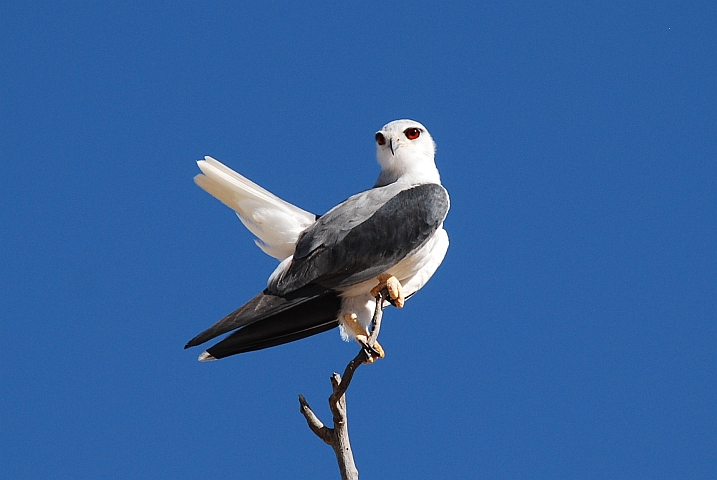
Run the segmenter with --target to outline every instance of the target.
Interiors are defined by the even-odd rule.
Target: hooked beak
[[[398,144],[398,140],[394,138],[391,138],[389,142],[389,144],[392,155],[393,156],[395,155],[395,151],[396,151],[399,145]]]

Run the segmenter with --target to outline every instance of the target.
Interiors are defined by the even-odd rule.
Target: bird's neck
[[[412,152],[409,154],[399,148],[395,156],[379,155],[378,160],[381,170],[379,177],[374,187],[379,187],[394,183],[399,182],[409,185],[414,185],[430,183],[441,184],[440,176],[435,164],[434,156],[434,152]]]
[[[414,185],[430,183],[441,184],[440,175],[434,164],[428,165],[414,166],[414,168],[383,168],[374,187],[382,187],[397,182],[404,183],[410,185]]]

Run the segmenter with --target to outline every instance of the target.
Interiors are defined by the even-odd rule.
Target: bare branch
[[[332,392],[329,398],[329,405],[333,418],[334,427],[330,428],[324,425],[311,409],[303,395],[299,395],[300,411],[305,418],[310,429],[334,450],[341,474],[342,480],[358,480],[358,471],[355,465],[348,432],[348,423],[345,393],[348,388],[356,370],[361,364],[365,363],[376,353],[373,347],[376,341],[380,329],[384,299],[389,298],[387,289],[385,288],[376,295],[376,306],[372,320],[372,330],[367,341],[367,345],[362,348],[354,359],[347,364],[342,378],[337,372],[331,376]]]
[[[343,396],[348,388],[353,377],[354,373],[359,366],[367,361],[369,354],[363,349],[359,351],[356,357],[349,362],[346,367],[342,378],[336,373],[333,374],[332,379],[333,392],[329,400],[330,403],[338,401],[339,397]]]
[[[299,397],[301,412],[305,418],[310,429],[320,438],[326,443],[330,445],[334,444],[334,430],[324,425],[311,409],[304,396],[300,394]]]

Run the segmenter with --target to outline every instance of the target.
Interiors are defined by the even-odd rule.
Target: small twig
[[[304,416],[310,429],[327,444],[332,445],[333,439],[333,429],[326,427],[314,413],[303,395],[299,394],[299,400],[301,408],[301,412]]]
[[[370,335],[368,339],[368,344],[373,347],[380,331],[382,317],[383,305],[384,299],[390,298],[387,287],[385,287],[380,291],[379,291],[376,297],[376,301],[374,313],[372,320],[372,330]]]
[[[303,395],[299,395],[300,411],[305,418],[309,427],[319,438],[332,447],[335,453],[341,474],[342,480],[358,480],[358,471],[355,465],[348,433],[348,424],[345,393],[349,386],[356,369],[370,358],[375,343],[380,329],[384,299],[389,296],[385,287],[376,297],[376,306],[372,320],[372,330],[367,340],[367,348],[362,348],[354,359],[347,364],[342,377],[338,373],[334,373],[331,378],[332,388],[332,393],[329,398],[329,405],[332,412],[334,427],[332,428],[325,426],[312,410]]]

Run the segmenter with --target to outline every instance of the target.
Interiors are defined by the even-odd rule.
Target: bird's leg
[[[394,276],[387,273],[383,273],[378,276],[379,283],[370,292],[373,297],[377,297],[380,291],[386,286],[389,296],[389,302],[398,308],[403,308],[405,301],[405,299],[403,295],[402,286],[398,279]]]
[[[379,343],[375,340],[371,346],[369,340],[370,335],[368,331],[358,320],[358,316],[354,313],[345,313],[343,317],[343,325],[353,332],[356,340],[366,352],[367,356],[367,359],[365,363],[373,363],[376,359],[385,357],[385,352]]]

